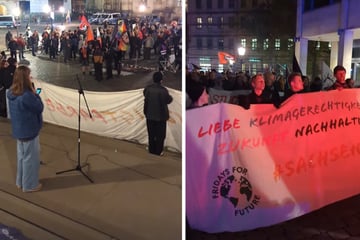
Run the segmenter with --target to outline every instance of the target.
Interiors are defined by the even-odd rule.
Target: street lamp
[[[245,48],[241,46],[241,47],[238,48],[238,53],[240,57],[240,62],[239,60],[240,64],[240,69],[242,72],[242,66],[243,56],[244,56],[246,51]]]
[[[146,9],[146,5],[143,3],[141,3],[139,7],[139,11],[142,12],[144,12]]]

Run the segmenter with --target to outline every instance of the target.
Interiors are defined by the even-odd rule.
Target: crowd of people
[[[146,18],[140,19],[130,21],[124,20],[126,32],[122,32],[118,38],[118,26],[105,25],[101,27],[93,28],[89,28],[84,30],[79,28],[72,30],[62,31],[49,25],[44,28],[43,32],[33,31],[27,25],[25,33],[14,37],[9,29],[5,37],[7,49],[10,51],[10,56],[20,62],[25,59],[24,52],[25,48],[31,50],[32,55],[35,56],[40,52],[41,55],[47,55],[52,60],[60,56],[62,57],[64,63],[78,59],[81,64],[83,74],[90,73],[90,64],[93,64],[96,80],[101,81],[103,77],[102,72],[96,70],[106,66],[106,79],[113,78],[112,69],[116,69],[119,76],[121,72],[122,62],[126,60],[147,60],[154,59],[158,61],[165,56],[173,55],[177,62],[178,67],[181,68],[181,48],[182,28],[176,21],[172,21],[169,25],[148,21]],[[99,62],[95,62],[94,53],[97,50],[97,54],[101,53],[101,57]],[[87,31],[93,31],[94,39],[89,41],[87,35]],[[159,68],[163,67],[159,63]],[[101,50],[100,53],[97,49]]]
[[[193,69],[195,70],[186,72],[186,108],[189,109],[203,106],[208,104],[208,92],[209,88],[232,91],[241,90],[249,90],[249,94],[242,94],[238,96],[238,104],[246,109],[250,108],[251,104],[274,104],[275,107],[279,108],[283,102],[296,93],[301,93],[332,90],[336,89],[340,90],[346,88],[354,88],[354,80],[350,78],[346,79],[346,69],[339,65],[334,68],[333,73],[336,80],[330,87],[323,88],[322,81],[318,76],[311,83],[308,77],[304,76],[297,72],[290,73],[288,77],[278,76],[274,73],[269,71],[251,76],[247,73],[241,72],[236,73],[230,72],[218,73],[215,69],[208,72],[200,71],[199,67]]]

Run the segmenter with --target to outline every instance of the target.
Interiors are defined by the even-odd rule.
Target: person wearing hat
[[[163,151],[164,143],[166,135],[166,123],[169,118],[169,113],[168,106],[172,101],[173,99],[166,88],[162,86],[163,74],[160,72],[155,72],[153,75],[153,83],[149,85],[145,88],[143,92],[144,98],[144,114],[146,118],[147,129],[148,135],[148,149],[149,153],[157,155],[162,155]]]

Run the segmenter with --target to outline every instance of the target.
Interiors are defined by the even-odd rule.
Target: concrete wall
[[[341,3],[335,4],[321,8],[311,11],[305,12],[303,16],[303,37],[325,34],[332,33],[337,33],[339,29],[345,28],[350,29],[360,28],[359,14],[360,10],[360,0],[348,0],[348,13],[343,19],[344,23],[341,22],[341,13],[342,15]]]

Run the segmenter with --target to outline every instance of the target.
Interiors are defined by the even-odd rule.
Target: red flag
[[[79,29],[83,31],[86,31],[86,40],[87,42],[95,40],[94,39],[94,34],[90,24],[87,20],[85,16],[86,15],[82,15],[80,19],[80,22]]]
[[[86,15],[82,15],[80,21],[79,29],[85,31],[90,25],[85,16]]]
[[[235,61],[235,56],[232,55],[228,53],[224,52],[218,52],[218,57],[220,65],[221,64],[226,64],[230,62],[228,61]]]

